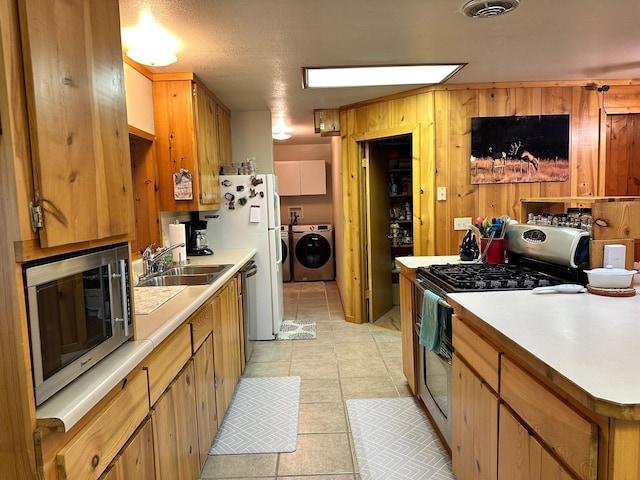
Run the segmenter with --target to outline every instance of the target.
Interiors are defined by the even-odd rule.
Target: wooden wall
[[[498,216],[505,213],[519,220],[520,199],[525,197],[588,196],[604,195],[606,142],[607,116],[640,112],[640,81],[606,81],[610,88],[603,99],[594,82],[569,82],[465,85],[430,87],[347,106],[341,109],[345,250],[345,313],[349,321],[362,322],[365,303],[363,282],[365,277],[364,252],[365,226],[362,213],[361,194],[363,188],[362,170],[358,142],[414,131],[414,219],[415,255],[456,255],[465,231],[453,231],[453,219],[457,217]],[[481,185],[470,184],[471,117],[509,115],[570,114],[570,179],[565,182]],[[447,187],[446,201],[436,201],[436,187]]]

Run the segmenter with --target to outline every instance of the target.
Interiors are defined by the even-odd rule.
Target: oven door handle
[[[425,294],[424,293],[427,288],[423,285],[423,281],[421,279],[417,278],[416,277],[415,282],[415,283],[419,290],[420,290],[421,294]],[[442,297],[439,297],[438,302],[441,306],[448,309],[453,310],[453,307],[446,302]]]

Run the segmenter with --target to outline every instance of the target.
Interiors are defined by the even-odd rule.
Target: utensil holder
[[[503,239],[499,238],[494,238],[490,245],[485,258],[484,263],[504,263],[505,259],[503,244]],[[489,239],[482,237],[481,240],[481,253],[484,252]]]

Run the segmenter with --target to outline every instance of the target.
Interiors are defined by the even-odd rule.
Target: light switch
[[[446,187],[438,187],[437,190],[437,200],[440,201],[445,201],[446,199]]]

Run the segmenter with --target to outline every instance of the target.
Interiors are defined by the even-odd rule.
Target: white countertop
[[[410,269],[414,269],[435,264],[460,263],[470,263],[461,261],[459,255],[452,255],[450,256],[412,256],[396,257],[395,261]]]
[[[449,294],[448,298],[456,309],[461,306],[542,361],[595,399],[622,405],[640,405],[640,385],[638,374],[640,363],[640,294],[633,297],[605,297],[589,293],[575,294],[534,294],[528,291],[490,292],[470,292]]]
[[[36,410],[36,418],[42,420],[42,424],[56,427],[63,431],[67,431],[85,415],[120,382],[150,353],[208,299],[212,295],[240,270],[244,264],[253,258],[256,253],[256,249],[217,250],[212,256],[189,257],[189,265],[208,265],[233,264],[232,268],[228,270],[211,284],[204,286],[188,286],[148,314],[136,314],[134,339],[127,342],[76,380],[41,405]],[[138,265],[134,261],[133,270],[139,271]],[[136,288],[133,293],[135,302]]]

